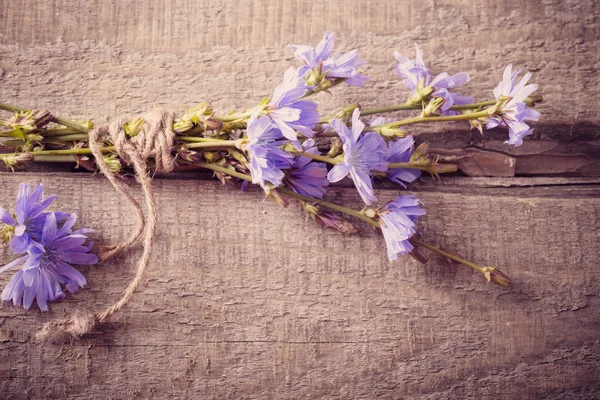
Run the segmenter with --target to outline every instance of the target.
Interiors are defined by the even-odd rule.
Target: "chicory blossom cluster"
[[[502,80],[494,90],[494,95],[500,104],[498,110],[494,116],[490,118],[486,125],[489,130],[498,126],[506,126],[509,130],[509,139],[505,143],[520,146],[523,142],[523,137],[530,135],[534,131],[524,121],[529,120],[536,121],[540,118],[540,113],[532,109],[528,108],[524,100],[537,89],[537,85],[533,84],[527,84],[531,77],[530,71],[524,75],[517,84],[517,81],[520,71],[519,69],[512,71],[512,63],[505,68]]]
[[[411,90],[412,97],[409,101],[418,105],[432,98],[439,98],[444,100],[439,107],[442,115],[451,115],[457,113],[448,109],[454,105],[458,105],[472,103],[474,98],[460,94],[449,90],[467,84],[470,80],[469,75],[465,72],[460,72],[451,76],[446,72],[441,73],[433,77],[423,61],[423,53],[419,46],[415,43],[416,55],[414,61],[396,51],[394,56],[398,62],[394,68],[394,72],[404,79],[404,85]]]
[[[425,210],[420,207],[420,201],[413,195],[408,195],[399,197],[385,205],[379,212],[379,220],[382,232],[387,245],[388,257],[390,261],[396,261],[398,254],[406,254],[413,250],[413,246],[409,240],[416,232],[416,221],[419,216],[425,215]]]
[[[369,79],[364,73],[365,62],[356,50],[341,53],[335,50],[335,33],[325,32],[321,41],[314,47],[306,45],[289,45],[302,66],[289,68],[271,96],[246,111],[217,117],[207,102],[190,110],[174,123],[177,160],[214,171],[222,181],[239,179],[259,185],[282,204],[287,204],[285,196],[297,198],[308,216],[322,225],[346,233],[357,232],[355,227],[330,210],[345,213],[381,228],[387,247],[389,261],[397,260],[398,255],[412,254],[417,260],[418,246],[444,252],[433,246],[427,247],[415,238],[418,217],[426,214],[415,195],[402,195],[380,207],[373,185],[376,180],[389,180],[404,189],[425,171],[437,177],[439,173],[456,171],[456,164],[440,164],[439,159],[424,142],[415,148],[415,139],[403,129],[417,123],[467,120],[483,133],[483,128],[507,127],[509,132],[507,143],[517,146],[533,131],[526,122],[538,120],[541,114],[528,107],[537,101],[529,97],[538,87],[529,83],[530,72],[519,80],[519,69],[513,72],[512,65],[507,66],[502,80],[494,90],[495,99],[473,104],[473,98],[455,91],[471,80],[466,72],[433,74],[425,64],[422,50],[415,43],[416,55],[413,60],[395,51],[395,72],[411,92],[405,103],[368,110],[356,104],[344,108],[339,114],[327,117],[321,114],[312,96],[343,83],[361,88]],[[85,229],[73,230],[76,215],[45,211],[56,197],[43,198],[43,188],[21,185],[15,216],[0,208],[0,220],[6,225],[0,232],[18,258],[0,270],[20,268],[2,294],[1,299],[29,308],[35,299],[42,310],[47,310],[47,301],[64,297],[63,287],[71,293],[86,285],[85,279],[71,264],[92,265],[99,260],[90,251]],[[2,132],[4,136],[13,137],[20,147],[15,154],[0,155],[10,169],[17,168],[22,163],[35,161],[33,149],[60,149],[63,155],[73,154],[81,166],[95,170],[94,161],[69,152],[69,148],[86,147],[85,140],[78,143],[44,140],[58,132],[48,133],[46,126],[53,118],[48,112],[19,112],[14,119],[0,122],[12,131]],[[328,185],[345,179],[353,182],[364,205],[359,211],[324,201]],[[361,117],[416,109],[419,115],[404,119],[376,117],[366,126]],[[125,124],[125,133],[133,137],[144,121],[138,118]],[[105,147],[106,159],[115,160],[117,173],[122,167],[111,143]],[[203,138],[183,137],[194,128],[194,136],[205,134]],[[91,123],[81,130],[91,129]]]
[[[344,153],[342,162],[334,166],[328,174],[328,178],[330,182],[337,182],[349,175],[350,175],[364,203],[370,205],[377,200],[374,194],[372,183],[372,174],[375,172],[385,172],[387,168],[386,156],[390,152],[383,138],[378,134],[374,132],[362,133],[366,125],[359,119],[360,111],[358,108],[353,111],[351,131],[340,119],[333,119],[331,123],[333,128],[338,134],[343,144]]]
[[[325,32],[322,40],[314,47],[303,45],[290,45],[295,55],[303,64],[299,69],[291,68],[286,71],[283,81],[275,90],[270,102],[253,113],[247,123],[246,141],[243,147],[249,159],[247,166],[253,183],[261,185],[266,192],[283,186],[299,194],[321,200],[325,197],[327,184],[338,182],[347,177],[351,179],[365,205],[370,207],[378,202],[372,185],[375,179],[386,178],[404,187],[419,178],[423,170],[436,171],[433,160],[411,167],[415,142],[414,137],[389,128],[388,132],[399,132],[395,137],[383,134],[381,128],[394,123],[393,119],[378,117],[370,121],[370,130],[365,130],[365,125],[360,118],[360,109],[356,106],[349,121],[345,118],[333,118],[323,124],[315,102],[307,99],[311,92],[326,91],[335,84],[344,82],[358,87],[368,81],[361,68],[365,63],[356,50],[341,54],[334,49],[335,33]],[[446,116],[461,114],[453,106],[473,103],[473,98],[454,91],[471,80],[466,71],[451,75],[446,72],[433,75],[425,64],[422,50],[415,43],[416,55],[413,60],[395,51],[395,73],[404,79],[403,84],[412,91],[406,104],[423,108],[423,117],[436,113]],[[509,65],[503,79],[494,92],[499,105],[496,113],[485,119],[488,129],[500,125],[508,126],[511,144],[520,145],[521,138],[531,132],[522,121],[526,119],[537,119],[539,114],[525,106],[524,99],[535,90],[535,85],[526,85],[530,73],[516,84],[517,71],[513,74]],[[416,217],[425,214],[415,196],[402,196],[380,209],[378,216],[387,243],[390,260],[395,259],[397,254],[406,254],[413,249],[408,239],[415,233]],[[316,144],[315,132],[334,134],[340,142],[340,152],[328,161],[331,166],[327,166]]]
[[[366,62],[360,59],[359,51],[355,49],[344,54],[341,54],[334,50],[336,34],[328,31],[324,33],[323,38],[314,48],[306,45],[289,45],[295,51],[294,56],[305,64],[304,66],[299,69],[299,75],[305,78],[307,82],[307,87],[311,90],[315,90],[320,89],[327,90],[330,85],[337,81],[342,81],[353,86],[362,86],[370,79],[363,74],[361,68]]]
[[[88,229],[72,230],[77,218],[75,214],[45,211],[57,196],[43,197],[43,185],[38,185],[32,190],[29,184],[20,184],[16,205],[16,212],[14,216],[5,209],[0,208],[0,219],[5,225],[2,231],[4,241],[10,241],[11,248],[18,258],[0,269],[0,273],[15,268],[19,268],[0,296],[2,301],[12,301],[14,305],[29,309],[35,300],[42,311],[48,310],[47,302],[65,297],[62,285],[71,294],[86,285],[86,278],[70,264],[91,265],[98,263],[98,257],[90,252],[91,246],[86,235],[92,231]]]

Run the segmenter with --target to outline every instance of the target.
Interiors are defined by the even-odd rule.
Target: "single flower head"
[[[3,229],[5,239],[10,239],[10,245],[13,252],[17,254],[24,254],[32,241],[39,241],[41,236],[46,214],[45,211],[58,196],[54,195],[44,199],[43,192],[44,188],[41,184],[36,186],[32,191],[31,185],[22,183],[19,188],[16,204],[16,215],[11,215],[5,208],[0,208],[0,220],[8,226]],[[66,215],[62,213],[57,214],[59,219],[64,219]]]
[[[540,118],[540,113],[526,106],[525,99],[537,89],[537,85],[533,84],[526,84],[532,76],[530,72],[524,75],[517,84],[517,80],[521,70],[512,71],[512,64],[509,64],[505,69],[502,80],[494,90],[494,95],[500,104],[495,115],[489,118],[486,127],[490,129],[500,126],[506,126],[509,130],[509,139],[505,143],[520,146],[523,141],[523,137],[530,135],[533,131],[525,121],[527,120],[536,121]]]
[[[333,119],[331,124],[338,134],[343,143],[343,161],[332,168],[328,175],[329,182],[338,182],[349,174],[353,180],[358,191],[365,204],[370,205],[377,200],[374,194],[371,177],[372,171],[384,172],[387,168],[387,163],[386,159],[388,151],[388,147],[380,135],[374,132],[361,133],[365,126],[359,119],[360,111],[358,108],[353,111],[351,131],[340,119]]]
[[[396,261],[398,254],[405,255],[412,251],[413,247],[409,240],[416,232],[416,224],[418,216],[425,215],[425,210],[420,207],[420,201],[413,195],[408,195],[399,197],[385,205],[378,213],[380,226],[387,246],[388,257],[390,261]]]
[[[328,172],[326,164],[321,162],[315,162],[310,157],[300,156],[295,158],[294,162],[286,175],[287,186],[292,190],[303,195],[315,198],[322,199],[326,191],[325,187],[329,184],[327,177]],[[304,148],[304,152],[312,154],[320,154],[312,139],[308,139],[303,144]]]
[[[282,137],[281,131],[274,126],[269,116],[257,117],[258,112],[255,112],[249,120],[247,131],[248,142],[245,147],[250,159],[250,163],[249,167],[253,183],[261,185],[265,191],[269,190],[268,184],[278,187],[282,184],[285,173],[281,170],[290,168],[293,161],[293,156],[289,153],[281,149],[282,142],[275,142]]]
[[[388,143],[389,149],[387,157],[387,163],[400,163],[409,162],[413,153],[414,141],[413,136],[406,136],[405,138],[401,138]],[[414,181],[421,176],[421,170],[410,168],[396,168],[394,169],[387,169],[387,175],[388,179],[406,188],[404,182],[409,183]]]
[[[298,71],[291,67],[284,75],[283,81],[274,91],[273,97],[268,108],[268,114],[277,127],[281,130],[282,135],[288,139],[293,141],[297,141],[297,131],[308,137],[312,137],[314,133],[313,129],[320,119],[316,103],[311,101],[301,99],[307,92],[306,85],[303,79],[298,75]]]
[[[448,115],[453,113],[448,109],[454,105],[473,103],[472,97],[466,96],[451,91],[449,90],[463,85],[471,80],[466,72],[461,72],[454,75],[450,75],[444,72],[433,78],[429,70],[425,65],[423,59],[423,52],[416,43],[416,58],[413,60],[406,57],[398,52],[394,52],[394,56],[398,62],[394,68],[394,72],[404,79],[404,85],[412,91],[411,102],[419,105],[433,97],[443,98],[444,102],[440,108],[442,115]]]
[[[369,78],[363,75],[360,68],[365,64],[365,60],[360,60],[360,55],[356,49],[341,55],[334,50],[336,36],[334,32],[325,31],[323,38],[314,48],[306,45],[289,45],[295,51],[294,56],[305,64],[299,71],[300,76],[304,77],[307,81],[309,90],[327,89],[325,82],[330,82],[338,80],[343,80],[347,83],[354,86],[362,86]]]
[[[63,284],[69,292],[75,292],[86,284],[86,278],[70,264],[87,265],[98,263],[98,257],[90,252],[91,244],[87,243],[86,234],[92,231],[89,229],[71,230],[77,218],[75,214],[71,214],[63,223],[59,225],[55,212],[46,214],[39,242],[31,242],[27,249],[27,254],[0,269],[0,273],[15,267],[20,267],[0,296],[2,301],[12,301],[14,305],[29,309],[35,300],[42,311],[48,310],[47,302],[65,297],[62,288]]]

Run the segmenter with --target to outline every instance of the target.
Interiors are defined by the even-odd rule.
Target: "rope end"
[[[50,342],[51,343],[63,343],[78,339],[83,335],[92,331],[96,323],[96,316],[90,312],[76,311],[73,315],[62,320],[49,322],[45,324],[41,330],[35,335],[35,341],[38,343]]]

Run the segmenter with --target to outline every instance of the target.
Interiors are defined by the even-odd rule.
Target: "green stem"
[[[468,120],[472,120],[483,117],[489,117],[489,111],[487,110],[477,112],[468,114],[453,115],[449,116],[437,116],[429,117],[419,116],[405,119],[375,126],[366,127],[362,132],[374,132],[378,128],[387,127],[391,128],[415,124],[421,123],[434,122],[461,121]]]
[[[423,106],[404,103],[385,107],[361,110],[360,116],[367,116],[398,111],[415,110],[422,110]],[[495,105],[498,100],[490,100],[486,101],[467,104],[451,106],[449,110],[470,110]],[[537,103],[543,101],[543,96],[529,96],[523,101],[529,106],[533,106]],[[336,116],[334,116],[322,117],[319,123],[327,123]]]
[[[426,166],[416,165],[412,163],[408,162],[403,162],[399,163],[389,163],[388,165],[388,169],[408,168],[409,169],[417,169],[425,171],[429,171],[429,168]]]
[[[228,139],[206,138],[205,137],[185,136],[177,136],[177,140],[179,141],[188,142],[206,142],[217,143],[225,141],[231,141]]]
[[[340,161],[336,160],[336,159],[316,154],[298,151],[291,151],[291,153],[298,156],[302,156],[310,158],[314,160],[323,162],[335,165],[340,163]]]
[[[53,121],[59,124],[76,130],[79,132],[88,132],[88,128],[84,125],[71,120],[61,118],[52,116]],[[2,109],[11,112],[26,112],[31,110],[14,106],[8,104],[0,103],[0,109]]]
[[[274,189],[279,192],[293,198],[312,203],[356,217],[378,228],[380,224],[376,221],[355,210],[322,200],[307,196],[302,195],[283,187],[281,187]],[[250,175],[245,174],[217,165],[208,163],[196,162],[192,164],[203,168],[226,174],[252,183],[252,179]]]
[[[452,254],[446,252],[440,249],[439,247],[431,245],[416,239],[411,239],[411,242],[415,245],[421,246],[426,248],[433,252],[434,252],[444,257],[460,263],[470,267],[484,274],[483,268],[475,264]]]
[[[194,143],[185,144],[184,146],[189,149],[198,149],[202,148],[206,149],[207,148],[211,149],[228,148],[239,148],[241,144],[241,140],[240,139],[236,140],[227,140],[213,141]]]
[[[347,214],[362,220],[378,228],[380,227],[378,222],[373,219],[366,216],[360,212],[352,209],[322,200],[299,194],[286,188],[281,187],[276,189],[281,193],[300,200],[312,203],[337,211]]]
[[[45,138],[44,142],[62,142],[79,141],[88,140],[89,136],[86,134],[82,133],[78,133],[76,134],[68,134],[57,136],[50,136],[46,138]]]
[[[250,175],[244,174],[215,164],[200,162],[193,162],[192,165],[203,168],[226,174],[252,183],[252,179]]]
[[[213,119],[214,118],[221,121],[222,122],[231,122],[238,121],[238,120],[250,118],[252,114],[252,112],[248,111],[247,112],[241,113],[236,113],[224,116],[213,116]]]
[[[70,148],[72,149],[56,150],[46,150],[30,152],[34,157],[38,156],[55,155],[87,155],[91,154],[91,149],[87,148]],[[101,147],[100,150],[104,153],[111,152],[115,150],[115,146],[108,146],[106,147]],[[0,159],[8,157],[12,155],[12,152],[7,154],[0,154]]]
[[[308,90],[304,96],[301,98],[306,98],[321,92],[326,91],[344,82],[347,79],[339,79],[335,81],[327,81],[328,83],[329,84],[323,87],[320,87],[316,90]]]
[[[69,162],[74,163],[77,161],[70,155],[36,155],[38,156],[34,156],[34,161],[37,162]]]

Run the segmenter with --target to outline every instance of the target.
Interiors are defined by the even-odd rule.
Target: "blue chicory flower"
[[[398,163],[410,161],[414,145],[414,139],[411,135],[388,142],[388,152],[386,160],[389,163]],[[421,176],[421,170],[408,168],[397,168],[395,169],[387,169],[387,175],[388,179],[406,188],[404,182],[408,183],[412,182]],[[385,124],[394,121],[394,119],[381,116],[379,116],[372,119],[369,124],[371,126],[376,126]]]
[[[420,207],[420,202],[415,195],[408,195],[399,197],[385,205],[378,213],[380,226],[387,246],[388,260],[393,261],[398,260],[398,254],[405,255],[412,251],[413,247],[409,240],[416,232],[416,224],[418,216],[425,215],[426,211]]]
[[[300,156],[295,159],[286,177],[286,180],[289,188],[297,193],[319,199],[322,199],[326,191],[325,187],[329,184],[327,177],[328,172],[326,164],[321,162],[314,162],[311,158],[304,156]],[[312,154],[320,154],[312,139],[308,139],[303,144],[304,148],[304,152]]]
[[[39,242],[31,241],[27,249],[27,254],[0,269],[0,273],[16,267],[20,268],[0,295],[1,301],[12,301],[14,305],[18,306],[22,304],[25,309],[29,309],[35,299],[41,311],[49,310],[46,302],[66,297],[60,285],[64,285],[69,292],[75,292],[86,284],[86,278],[70,264],[91,265],[98,263],[98,257],[90,252],[92,245],[88,244],[86,234],[92,231],[88,229],[72,230],[78,216],[71,213],[59,227],[56,213],[49,212],[44,214],[44,221]]]
[[[396,51],[394,56],[398,62],[394,68],[394,72],[399,76],[404,78],[404,85],[412,91],[413,95],[418,95],[419,91],[431,86],[434,91],[429,95],[432,97],[440,97],[444,99],[444,103],[440,108],[442,115],[449,115],[455,113],[448,109],[453,105],[468,104],[473,102],[473,98],[456,93],[449,90],[458,87],[470,81],[469,75],[465,72],[461,72],[454,75],[450,75],[444,72],[433,78],[429,70],[425,65],[423,59],[423,53],[419,46],[415,43],[416,53],[416,58],[412,60]]]
[[[314,47],[303,45],[289,45],[295,51],[294,56],[305,64],[299,71],[300,76],[307,78],[311,83],[310,75],[329,80],[344,79],[346,83],[355,86],[361,86],[370,79],[362,74],[360,68],[367,62],[360,59],[359,51],[353,50],[341,55],[334,50],[336,35],[332,32],[326,31],[323,36],[323,39]],[[309,89],[315,89],[310,84]]]
[[[250,158],[250,163],[249,167],[253,183],[261,185],[265,191],[269,190],[268,185],[269,183],[277,187],[283,183],[284,174],[283,169],[289,169],[293,161],[294,156],[280,148],[283,142],[278,140],[282,138],[282,134],[280,130],[275,127],[269,116],[264,116],[258,117],[258,112],[255,112],[248,121],[247,130],[247,135],[248,141],[245,148]]]
[[[42,184],[38,185],[32,190],[30,184],[21,184],[18,192],[16,204],[16,216],[11,215],[6,209],[0,207],[0,221],[15,229],[11,236],[10,245],[13,252],[17,254],[22,254],[33,241],[39,241],[44,223],[45,217],[44,210],[57,198],[56,194],[44,199],[43,192],[44,188]],[[63,219],[68,215],[63,213],[56,214],[59,219]]]
[[[512,64],[509,64],[505,69],[502,80],[494,90],[494,96],[499,101],[501,97],[509,99],[502,104],[497,115],[489,118],[485,128],[491,129],[500,126],[507,126],[509,130],[509,139],[504,143],[520,146],[523,141],[523,137],[530,135],[533,131],[524,121],[529,120],[536,121],[540,118],[540,113],[527,107],[524,100],[537,89],[537,85],[533,84],[526,85],[531,77],[530,71],[524,75],[517,84],[517,81],[520,70],[512,71]]]
[[[374,132],[361,133],[365,126],[359,119],[360,111],[358,108],[354,110],[352,118],[352,131],[339,119],[332,120],[331,124],[338,134],[342,141],[343,145],[344,158],[343,162],[334,166],[330,171],[327,177],[330,182],[337,182],[350,174],[361,197],[365,204],[369,205],[377,201],[372,186],[371,171],[384,172],[387,168],[387,163],[386,159],[388,151],[388,147],[380,135]]]
[[[412,136],[407,136],[388,143],[389,149],[387,160],[388,163],[398,163],[409,162],[413,151],[414,144],[414,140]],[[406,168],[397,168],[393,169],[387,169],[387,175],[388,179],[406,188],[404,182],[409,183],[414,181],[421,176],[422,171],[418,169]]]
[[[315,102],[301,99],[306,94],[307,90],[304,80],[298,74],[298,70],[291,68],[285,72],[283,81],[274,91],[273,97],[271,101],[268,113],[275,125],[280,129],[283,136],[292,141],[297,141],[297,130],[308,138],[314,135],[313,127],[319,122],[320,116],[317,110],[317,105]]]

